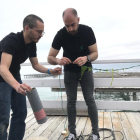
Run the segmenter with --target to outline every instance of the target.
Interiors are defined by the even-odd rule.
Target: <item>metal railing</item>
[[[113,81],[112,85],[110,85],[112,78],[94,78],[94,87],[97,88],[128,88],[126,89],[133,88],[139,88],[140,86],[140,78],[114,78]],[[128,110],[139,111],[140,109],[140,101],[96,101],[97,107],[98,109],[105,110]],[[49,87],[53,88],[60,87],[59,83],[59,79],[54,79],[48,78],[50,79],[25,79],[22,81],[33,87]],[[92,63],[94,64],[98,64],[123,63],[139,63],[140,61],[140,59],[125,59],[123,60],[97,60]],[[43,103],[44,108],[55,109],[59,109],[62,107],[60,101],[56,100],[50,100],[52,101],[46,100],[42,100],[42,105]],[[87,109],[87,107],[84,101],[77,101],[77,109],[82,110]],[[23,63],[25,64],[21,64],[21,66],[29,66],[32,64],[28,63]],[[61,86],[64,87],[64,80],[62,79],[60,79],[61,83]],[[66,108],[66,104],[67,100],[63,101],[63,107]],[[50,65],[46,62],[40,62],[40,64],[45,65]],[[28,101],[27,100],[27,104],[28,108],[30,106]]]

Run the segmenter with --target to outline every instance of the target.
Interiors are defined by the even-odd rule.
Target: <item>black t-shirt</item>
[[[35,57],[37,56],[36,51],[36,43],[34,42],[28,43],[30,44],[25,44],[23,35],[23,31],[21,32],[16,33],[18,34],[12,33],[11,33],[5,37],[0,41],[0,63],[1,61],[1,56],[3,52],[5,52],[12,55],[12,60],[9,70],[16,80],[20,80],[21,79],[20,76],[20,64],[24,62],[25,62],[28,57]],[[0,82],[4,82],[4,80],[0,75]]]
[[[77,58],[82,56],[86,56],[90,54],[90,52],[88,48],[88,46],[92,45],[96,43],[96,38],[95,38],[93,30],[89,27],[88,26],[79,24],[79,26],[78,31],[76,35],[71,35],[71,34],[67,32],[66,28],[64,27],[57,32],[56,36],[55,36],[53,41],[52,46],[54,49],[60,50],[61,47],[63,47],[63,57],[65,57],[69,58],[72,62],[77,59]],[[75,64],[64,65],[64,71],[79,72],[81,71],[81,67]],[[91,62],[86,62],[84,66],[92,67]]]

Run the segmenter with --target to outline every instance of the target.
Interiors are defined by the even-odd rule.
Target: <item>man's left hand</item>
[[[79,57],[72,63],[74,64],[78,64],[76,65],[83,66],[87,61],[87,56],[82,56],[84,57]]]
[[[51,70],[50,69],[50,74],[54,75],[58,75],[62,74],[62,68],[58,67],[56,68],[55,68]]]

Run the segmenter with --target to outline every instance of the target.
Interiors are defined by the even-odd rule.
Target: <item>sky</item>
[[[46,62],[49,51],[54,37],[59,30],[65,26],[62,19],[62,15],[63,11],[67,8],[75,8],[77,11],[80,18],[80,24],[84,24],[89,26],[93,29],[97,41],[98,53],[99,53],[98,60],[103,60],[126,59],[140,59],[140,10],[139,6],[140,2],[139,0],[79,0],[69,0],[71,1],[65,0],[0,0],[0,40],[8,34],[12,32],[16,33],[19,32],[23,29],[22,24],[23,20],[26,16],[30,14],[34,14],[40,17],[44,20],[45,28],[45,34],[40,40],[37,44],[37,54],[39,62]],[[59,51],[58,59],[62,57],[62,50]]]

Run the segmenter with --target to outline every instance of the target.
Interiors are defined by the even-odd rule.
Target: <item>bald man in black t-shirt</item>
[[[10,108],[10,106],[13,112],[12,115],[10,128],[9,132],[9,136],[8,140],[22,140],[24,136],[25,128],[25,121],[27,113],[26,101],[26,97],[22,95],[26,95],[26,91],[31,91],[31,87],[24,83],[22,83],[20,75],[20,64],[26,61],[27,58],[29,58],[34,69],[42,73],[46,73],[56,75],[61,74],[61,68],[50,69],[46,68],[38,63],[37,55],[36,50],[36,44],[43,35],[44,33],[44,23],[42,19],[35,15],[29,15],[24,19],[23,24],[23,31],[16,33],[11,33],[5,37],[0,41],[0,140],[7,140],[7,129],[9,124]]]
[[[97,59],[98,55],[98,53],[96,41],[93,30],[89,27],[88,26],[79,24],[79,17],[77,16],[77,12],[75,9],[69,8],[64,11],[63,15],[63,19],[65,26],[57,32],[56,36],[55,36],[49,53],[48,60],[49,63],[55,65],[59,64],[64,66],[64,81],[66,90],[67,98],[67,102],[68,124],[68,128],[70,132],[69,137],[68,135],[68,140],[74,140],[76,137],[76,132],[75,128],[76,128],[75,124],[76,120],[76,108],[77,90],[78,82],[81,82],[80,83],[84,97],[85,100],[88,107],[88,111],[89,115],[92,125],[92,139],[95,140],[99,140],[98,125],[98,114],[96,106],[93,95],[94,84],[93,83],[93,72],[91,71],[86,70],[81,79],[81,66],[84,66],[92,68],[91,61],[93,61]],[[61,47],[63,48],[63,57],[60,59],[56,58],[57,54],[58,54]]]

